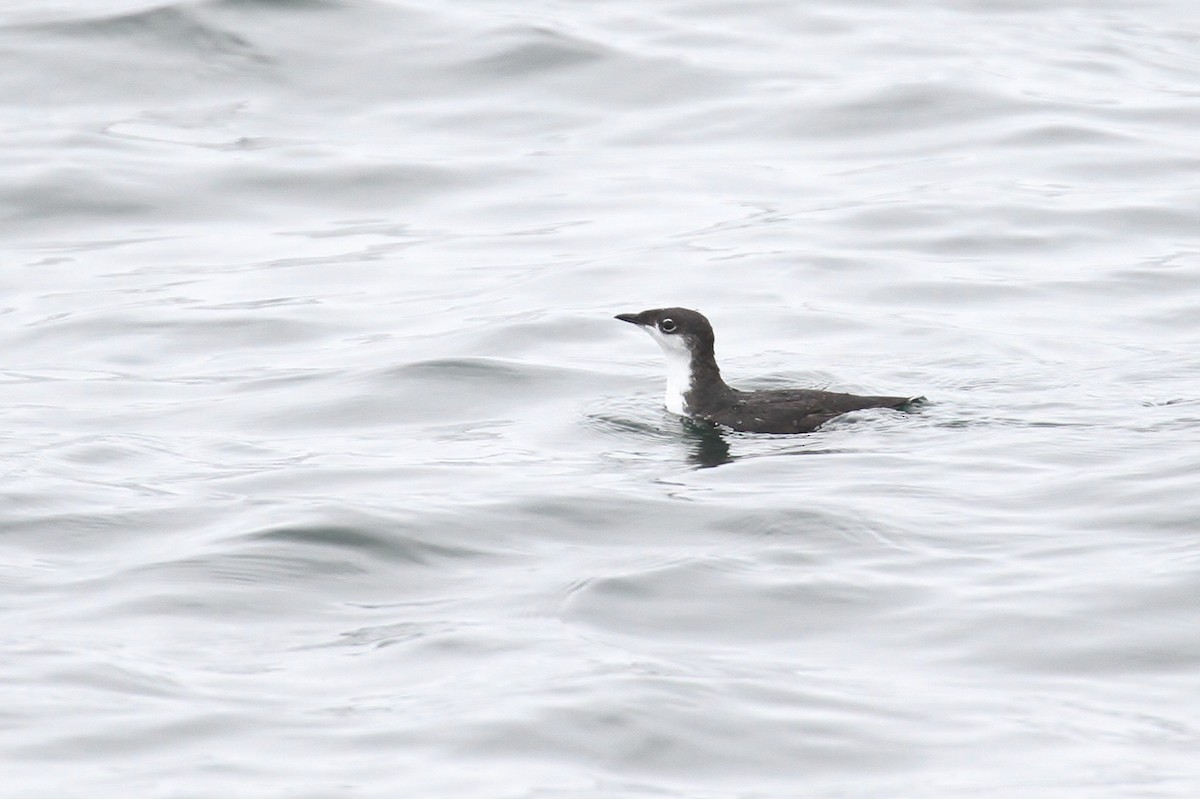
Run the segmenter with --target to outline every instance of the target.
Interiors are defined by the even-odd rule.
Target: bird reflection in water
[[[716,425],[699,420],[684,418],[680,420],[685,442],[689,448],[688,462],[697,468],[711,468],[754,456],[751,452],[736,456],[730,453],[730,445],[726,437],[730,432]],[[834,447],[814,447],[812,440],[784,449],[772,448],[769,453],[758,453],[776,455],[820,455],[843,454],[851,450]],[[733,433],[734,437],[738,437],[738,433]]]
[[[733,462],[734,458],[731,455],[729,445],[720,429],[709,423],[685,418],[681,420],[685,439],[689,447],[688,461],[698,468],[709,468]]]

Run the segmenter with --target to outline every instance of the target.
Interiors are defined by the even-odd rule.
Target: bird
[[[803,388],[742,391],[729,386],[723,379],[714,354],[715,335],[709,320],[699,311],[676,307],[618,314],[614,318],[637,326],[648,333],[662,348],[667,362],[666,408],[675,414],[711,423],[740,432],[779,434],[810,433],[835,417],[853,411],[871,408],[903,409],[925,399],[918,396],[864,396]]]

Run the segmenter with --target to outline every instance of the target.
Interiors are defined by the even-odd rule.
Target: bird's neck
[[[679,415],[685,415],[702,410],[704,405],[723,398],[732,391],[724,382],[714,356],[712,352],[690,353],[685,357],[668,358],[668,370],[665,403],[668,410]]]

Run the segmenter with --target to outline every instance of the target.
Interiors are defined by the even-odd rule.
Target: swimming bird
[[[675,307],[646,310],[638,313],[617,314],[614,318],[640,326],[662,347],[667,363],[666,408],[673,413],[713,423],[741,432],[787,434],[811,432],[827,421],[848,412],[871,408],[901,409],[923,397],[865,396],[808,389],[790,389],[743,391],[731,387],[724,382],[714,355],[714,332],[708,319],[698,311]]]

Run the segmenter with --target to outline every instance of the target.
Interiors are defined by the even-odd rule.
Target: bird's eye
[[[675,331],[677,326],[674,320],[670,318],[664,318],[659,323],[660,330],[665,333],[671,333]]]

